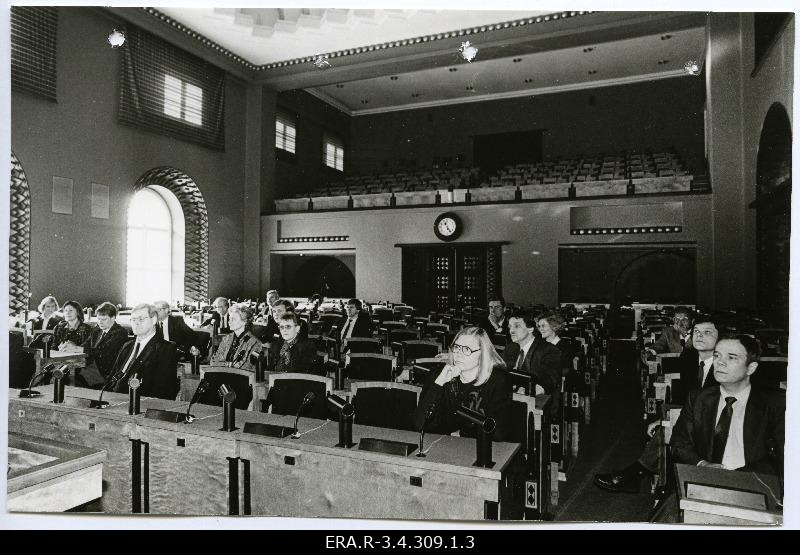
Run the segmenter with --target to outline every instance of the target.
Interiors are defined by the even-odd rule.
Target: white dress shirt
[[[353,337],[352,335],[358,315],[357,313],[356,316],[347,319],[343,325],[342,332],[342,340]],[[344,332],[346,328],[346,333]]]
[[[720,396],[715,423],[718,421],[726,405],[725,397],[736,397],[736,401],[732,406],[733,412],[727,440],[722,460],[722,465],[727,469],[734,470],[745,466],[743,429],[746,407],[752,387],[749,385],[744,389],[735,395],[725,391],[722,385],[720,388]]]
[[[137,353],[137,356],[141,354],[147,345],[150,341],[155,335],[155,328],[148,335],[136,338],[135,343],[132,350],[128,360],[126,362],[124,368],[127,370],[133,362],[134,358],[134,353]],[[138,354],[136,347],[137,343],[139,345]]]
[[[699,360],[703,365],[703,379],[700,384],[700,388],[702,388],[706,381],[709,372],[713,364],[713,356],[709,356],[706,360],[701,359]],[[724,404],[724,398],[723,400],[723,406]]]

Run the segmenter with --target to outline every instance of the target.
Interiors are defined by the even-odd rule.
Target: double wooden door
[[[487,303],[487,296],[500,293],[500,247],[493,245],[448,245],[446,246],[403,246],[402,269],[402,298],[403,302],[420,309],[441,312],[460,309],[466,306],[485,307]]]

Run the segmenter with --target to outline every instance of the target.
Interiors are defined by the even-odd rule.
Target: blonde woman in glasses
[[[478,327],[466,327],[457,334],[450,347],[445,366],[439,372],[432,372],[425,383],[415,415],[415,426],[419,430],[428,418],[425,430],[433,433],[448,434],[458,431],[461,436],[474,437],[478,434],[474,425],[456,416],[455,411],[462,405],[495,420],[496,426],[493,438],[496,442],[505,440],[509,435],[512,388],[503,360],[496,351],[486,331]]]

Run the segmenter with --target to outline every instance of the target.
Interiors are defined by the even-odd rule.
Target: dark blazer
[[[778,390],[774,391],[752,388],[745,411],[743,432],[745,465],[742,469],[771,473],[782,472],[782,468],[785,432],[785,392]],[[721,387],[715,386],[700,390],[696,390],[690,393],[672,432],[671,443],[674,462],[696,465],[701,460],[709,461],[712,457],[713,439]],[[770,454],[771,449],[776,454],[777,462]]]
[[[373,331],[373,324],[371,318],[364,311],[359,311],[356,318],[351,335],[351,337],[372,337]],[[337,339],[339,340],[343,339],[341,335],[344,330],[344,328],[347,324],[348,319],[346,317],[337,331]]]
[[[282,369],[283,371],[292,372],[313,373],[314,366],[317,358],[316,346],[315,342],[306,338],[299,337],[295,344],[290,349],[290,365]],[[271,343],[270,347],[268,365],[268,371],[277,371],[278,361],[280,357],[280,350],[285,340],[281,339]]]
[[[46,329],[49,330],[53,330],[58,323],[64,321],[63,317],[56,314],[53,314],[49,320]],[[36,318],[32,320],[33,330],[41,330],[44,319],[41,315]]]
[[[173,315],[169,315],[166,320],[167,330],[169,341],[175,343],[177,347],[187,354],[191,347],[196,344],[195,332],[187,325],[181,316]],[[156,332],[157,336],[163,340],[163,334],[157,326]]]
[[[561,367],[561,351],[555,346],[543,340],[537,338],[530,347],[523,362],[522,372],[532,374],[535,378],[535,384],[541,386],[547,394],[553,394],[558,392],[562,374]],[[519,344],[512,342],[507,344],[503,352],[503,358],[509,371],[514,369],[520,352]]]
[[[476,437],[474,426],[455,415],[455,410],[464,404],[480,413],[495,419],[496,425],[493,441],[504,441],[510,432],[510,424],[513,393],[511,382],[504,367],[497,365],[492,370],[491,376],[484,384],[477,386],[462,383],[457,379],[440,386],[434,382],[444,369],[429,373],[420,396],[420,401],[414,413],[414,423],[417,430],[421,429],[425,421],[427,410],[435,404],[435,409],[425,430],[435,433],[449,434],[459,430],[460,435],[466,437]]]
[[[93,362],[104,379],[108,379],[112,375],[116,358],[122,347],[128,340],[127,330],[115,322],[103,336],[102,330],[98,327],[93,328],[89,340],[83,345],[84,351],[87,355],[87,365]]]
[[[681,353],[685,347],[681,343],[681,337],[679,333],[672,325],[664,328],[661,335],[651,347],[656,353]],[[691,342],[691,335],[689,335],[687,341]]]
[[[479,322],[479,326],[486,331],[489,336],[491,337],[495,335],[502,335],[506,337],[506,338],[510,338],[509,326],[508,321],[508,317],[504,318],[503,322],[501,326],[501,332],[498,333],[494,327],[489,320],[488,316],[484,318]]]
[[[177,368],[178,358],[175,344],[154,336],[131,364],[126,373],[116,384],[115,391],[124,393],[128,391],[128,380],[136,373],[142,382],[139,391],[141,396],[152,397],[173,400],[178,396],[179,384],[177,377]],[[117,356],[114,366],[115,373],[123,368],[134,347],[135,340],[131,340],[124,345]]]
[[[687,392],[697,389],[701,389],[712,386],[719,384],[714,376],[714,368],[712,364],[703,384],[698,383],[699,367],[699,356],[696,350],[692,348],[687,348],[680,354],[680,379],[684,387]]]

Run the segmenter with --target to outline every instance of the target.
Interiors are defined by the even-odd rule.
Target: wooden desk
[[[106,454],[104,450],[88,448],[11,432],[8,437],[9,463],[7,507],[8,511],[41,512],[56,512],[70,510],[102,496],[102,469]]]
[[[675,471],[677,480],[679,507],[682,514],[682,522],[698,524],[757,525],[781,525],[783,521],[782,510],[777,506],[773,495],[780,495],[780,485],[777,477],[769,475],[681,464],[675,464]],[[744,506],[730,497],[738,497],[735,490],[763,494],[764,508],[759,509]],[[687,485],[699,484],[711,495],[698,495],[691,498],[687,494]]]
[[[144,418],[148,408],[185,412],[188,402],[142,398],[141,415],[127,415],[127,394],[105,394],[112,405],[103,410],[87,408],[88,399],[96,399],[97,391],[67,387],[65,404],[52,404],[52,388],[46,388],[39,399],[18,399],[18,390],[9,390],[9,430],[80,444],[106,448],[109,462],[103,469],[103,496],[99,510],[108,513],[200,514],[205,515],[243,514],[264,515],[434,519],[478,519],[495,515],[505,519],[520,518],[524,488],[520,444],[494,443],[492,469],[474,467],[475,441],[471,439],[427,434],[428,457],[402,456],[334,447],[338,440],[337,423],[300,418],[298,439],[278,438],[243,433],[244,423],[253,422],[292,427],[294,417],[236,410],[236,432],[221,432],[222,408],[200,405],[191,408],[197,419],[191,425]],[[354,425],[353,440],[369,437],[417,444],[417,433]]]

